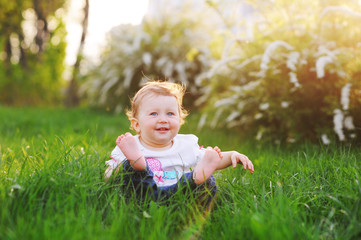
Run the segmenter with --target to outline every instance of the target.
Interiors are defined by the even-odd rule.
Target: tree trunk
[[[35,13],[36,11],[37,19],[36,25],[37,29],[37,33],[35,37],[35,41],[37,45],[39,48],[39,53],[42,53],[44,50],[44,43],[46,43],[50,35],[48,28],[48,25],[45,14],[44,15],[44,10],[41,5],[40,0],[34,0],[33,3]],[[42,54],[38,54],[39,57]]]
[[[80,63],[82,59],[83,49],[87,32],[88,23],[89,5],[89,0],[85,0],[85,5],[83,10],[84,12],[84,17],[82,23],[82,33],[79,47],[75,64],[74,64],[72,72],[72,77],[69,83],[69,85],[66,91],[65,105],[68,107],[74,107],[79,105],[80,101],[80,99],[78,93],[78,79],[79,73]]]

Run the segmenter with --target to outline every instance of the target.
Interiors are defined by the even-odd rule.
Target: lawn
[[[14,108],[0,107],[0,239],[205,239],[361,239],[361,188],[360,184],[361,152],[354,146],[322,146],[305,143],[297,146],[263,145],[242,139],[233,131],[204,129],[200,132],[196,130],[197,116],[190,116],[186,125],[182,129],[182,133],[194,133],[199,136],[201,146],[218,145],[223,150],[237,150],[249,156],[255,165],[255,173],[251,174],[240,167],[236,169],[226,169],[216,173],[218,192],[217,201],[212,211],[206,217],[194,207],[194,199],[176,193],[169,205],[165,206],[148,200],[142,203],[126,195],[112,180],[106,184],[103,180],[104,164],[114,146],[117,135],[129,129],[128,121],[124,115],[114,115],[92,111],[87,109],[35,108]]]

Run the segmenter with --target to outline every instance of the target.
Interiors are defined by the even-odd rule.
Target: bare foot
[[[210,148],[214,149],[218,154],[221,159],[223,158],[223,156],[221,150],[218,146],[215,146],[214,148],[210,146],[208,146],[207,149]],[[203,145],[202,147],[201,145],[200,149],[204,149]]]
[[[117,138],[116,143],[117,145],[130,163],[133,168],[134,169],[138,171],[144,170],[146,167],[146,163],[144,157],[137,144],[136,138],[130,133],[128,132]]]
[[[193,178],[195,183],[197,184],[201,184],[207,180],[209,179],[209,178],[217,168],[218,164],[221,159],[219,152],[210,147],[207,147],[204,157],[202,158],[195,168],[193,172]]]
[[[220,158],[222,159],[223,157],[221,150],[218,146],[215,146],[213,149],[217,152]]]

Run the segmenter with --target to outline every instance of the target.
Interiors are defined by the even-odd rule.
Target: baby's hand
[[[238,153],[239,152],[235,152],[231,155],[231,159],[233,168],[236,168],[237,164],[238,163],[240,162],[245,170],[246,170],[248,166],[248,168],[252,174],[254,172],[254,168],[253,164],[248,158],[246,155]]]
[[[113,170],[113,168],[109,166],[106,170],[104,174],[105,181],[109,181],[107,180],[111,177]]]

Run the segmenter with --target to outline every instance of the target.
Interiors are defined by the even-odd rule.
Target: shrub
[[[199,103],[207,102],[200,126],[208,121],[213,126],[227,126],[254,135],[257,139],[293,142],[299,140],[310,139],[316,141],[320,139],[327,144],[333,139],[340,141],[355,140],[360,141],[361,117],[361,52],[361,30],[354,27],[360,19],[361,13],[351,10],[361,8],[355,1],[343,1],[348,7],[331,7],[318,2],[302,1],[262,1],[251,1],[260,17],[253,27],[253,38],[246,38],[235,35],[232,40],[227,39],[221,59],[215,64],[202,81],[204,94]]]
[[[108,44],[103,54],[99,65],[94,65],[91,71],[86,76],[87,80],[82,86],[81,91],[93,106],[106,108],[112,111],[119,112],[129,105],[129,96],[139,89],[142,82],[150,79],[155,80],[165,80],[187,84],[188,93],[185,98],[185,105],[192,106],[195,98],[199,97],[199,88],[195,83],[197,78],[208,66],[207,57],[208,51],[202,47],[204,36],[201,25],[190,9],[185,9],[184,14],[178,14],[163,12],[159,12],[158,16],[149,16],[145,18],[141,24],[137,26],[129,25],[121,25],[112,29],[109,34]]]

